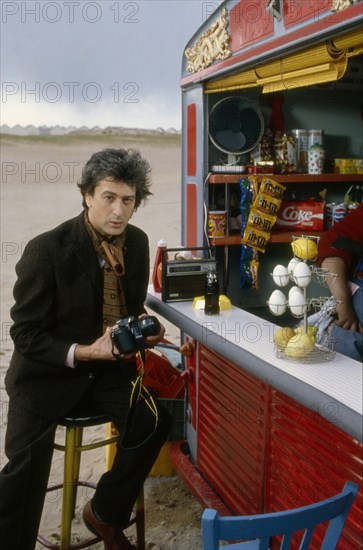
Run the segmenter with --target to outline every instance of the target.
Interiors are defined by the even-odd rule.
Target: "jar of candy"
[[[292,133],[295,139],[297,159],[297,168],[298,172],[304,173],[308,172],[308,160],[309,138],[309,130],[305,129],[293,129]]]
[[[297,160],[296,143],[294,138],[291,134],[279,132],[275,133],[274,145],[275,163],[278,173],[291,173],[297,171]]]
[[[271,132],[267,130],[265,134],[263,135],[259,144],[252,150],[250,154],[250,158],[252,163],[257,162],[273,161],[274,159],[273,137]]]

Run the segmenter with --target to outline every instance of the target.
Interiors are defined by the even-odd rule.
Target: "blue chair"
[[[301,531],[305,532],[298,550],[308,550],[316,526],[325,522],[330,521],[320,550],[335,550],[349,512],[358,491],[358,485],[352,482],[347,482],[342,493],[326,500],[303,507],[285,511],[251,516],[235,516],[221,517],[214,509],[205,509],[202,518],[202,530],[203,550],[217,550],[221,548],[225,550],[268,550],[270,538],[279,535],[283,535],[281,543],[280,550],[289,550],[294,532]],[[228,541],[244,541],[223,546],[219,546],[219,540]]]

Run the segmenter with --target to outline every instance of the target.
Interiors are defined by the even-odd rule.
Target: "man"
[[[5,451],[9,461],[0,474],[0,539],[3,550],[34,550],[51,464],[54,435],[58,420],[75,409],[94,410],[108,414],[122,435],[111,470],[102,476],[91,502],[86,503],[83,514],[87,527],[102,537],[108,550],[124,550],[132,547],[121,530],[127,523],[137,496],[168,434],[170,422],[169,414],[157,404],[154,413],[141,397],[131,415],[129,409],[132,384],[136,376],[135,354],[121,355],[114,348],[111,336],[112,328],[117,320],[127,315],[143,317],[149,274],[149,256],[148,239],[144,232],[129,223],[131,216],[145,198],[150,195],[150,165],[135,150],[107,149],[93,155],[84,167],[80,187],[83,197],[84,211],[77,217],[30,241],[16,268],[18,278],[14,288],[15,304],[11,311],[13,322],[11,333],[14,343],[14,352],[6,377],[6,389],[10,396]],[[146,337],[146,344],[151,347],[164,336],[162,325],[158,335]]]
[[[363,236],[363,203],[357,209],[353,210],[338,223],[332,226],[319,241],[318,265],[328,270],[326,280],[333,299],[329,301],[323,311],[311,316],[308,321],[310,325],[318,324],[318,342],[323,343],[327,335],[334,340],[335,349],[339,352],[361,362],[363,361],[363,265],[362,258]],[[335,311],[337,318],[332,315]]]

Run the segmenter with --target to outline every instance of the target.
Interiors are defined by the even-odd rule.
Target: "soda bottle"
[[[158,240],[158,245],[157,249],[154,263],[152,279],[153,287],[155,292],[161,292],[161,288],[162,282],[161,278],[162,258],[163,253],[162,250],[167,248],[167,242],[163,239]],[[168,259],[166,252],[166,259]]]
[[[219,314],[220,310],[219,303],[219,284],[216,271],[214,267],[211,267],[208,272],[206,277],[205,288],[205,307],[204,311],[206,315],[215,315]]]

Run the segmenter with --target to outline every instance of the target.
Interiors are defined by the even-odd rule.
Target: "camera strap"
[[[156,420],[156,425],[158,418],[158,410],[155,402],[152,396],[148,390],[143,384],[144,372],[145,372],[143,355],[140,350],[137,354],[137,358],[140,365],[139,369],[139,374],[135,381],[132,381],[132,386],[133,386],[130,398],[130,408],[136,405],[139,399],[142,398],[155,416]]]
[[[144,371],[144,363],[143,354],[139,351],[137,354],[137,358],[139,363],[138,374],[137,378],[131,382],[132,386],[130,397],[130,407],[128,415],[129,419],[132,417],[134,410],[135,410],[140,399],[144,401],[145,405],[149,408],[154,417],[154,425],[153,429],[144,440],[137,445],[131,447],[123,445],[123,441],[126,436],[128,422],[126,421],[125,431],[119,444],[121,448],[128,449],[135,449],[145,444],[154,433],[157,427],[159,419],[158,409],[154,399],[148,389],[143,385]]]

